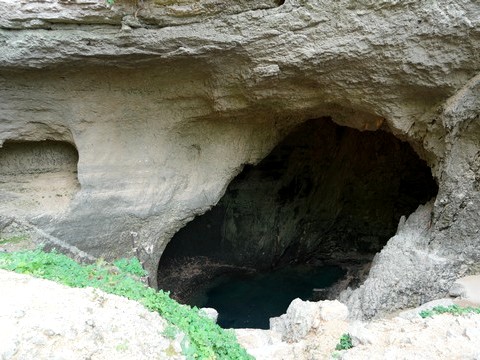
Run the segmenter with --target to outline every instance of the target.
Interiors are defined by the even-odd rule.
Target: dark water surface
[[[218,324],[224,328],[252,328],[269,329],[269,317],[275,317],[285,313],[292,300],[298,297],[305,301],[312,298],[314,288],[325,288],[330,286],[342,277],[346,273],[340,267],[332,266],[315,267],[302,265],[282,268],[274,271],[245,275],[237,274],[225,275],[220,278],[203,294],[199,294],[193,304],[202,307],[214,307],[219,313]]]

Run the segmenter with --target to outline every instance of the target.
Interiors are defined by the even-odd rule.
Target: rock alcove
[[[224,321],[222,325],[234,327],[268,327],[268,317],[282,314],[294,297],[313,298],[332,298],[347,286],[355,287],[363,280],[372,258],[396,232],[399,220],[436,195],[438,188],[426,163],[420,159],[409,144],[401,141],[385,131],[364,132],[335,124],[328,117],[308,121],[298,126],[256,166],[246,165],[241,173],[231,182],[222,198],[209,212],[197,217],[178,232],[168,244],[159,263],[158,274],[158,286],[169,291],[180,301],[200,306],[211,305],[211,297],[223,291],[236,291],[224,284],[235,282],[245,289],[249,280],[261,277],[256,290],[263,288],[270,292],[267,298],[285,302],[272,312],[264,311],[261,322]],[[270,282],[279,282],[278,295],[266,286]],[[288,281],[295,283],[288,299],[284,298]],[[236,302],[246,304],[253,301],[235,293]],[[308,289],[298,290],[298,283],[304,283]],[[242,312],[237,308],[234,312],[244,317],[248,310]],[[220,325],[222,321],[222,309],[220,309]]]
[[[40,215],[59,212],[66,209],[74,196],[80,188],[77,173],[78,153],[76,148],[69,142],[44,140],[46,141],[6,141],[0,149],[0,198],[3,208],[11,212],[11,215],[30,215],[35,214]]]

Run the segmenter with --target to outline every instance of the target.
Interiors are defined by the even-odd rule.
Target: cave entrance
[[[318,119],[305,122],[296,128],[263,160],[256,166],[246,165],[243,170],[230,184],[221,200],[209,212],[197,217],[178,232],[166,247],[159,264],[158,277],[159,288],[169,290],[180,301],[199,306],[216,305],[220,313],[220,325],[231,327],[268,327],[268,317],[281,315],[294,297],[332,298],[346,285],[357,286],[368,271],[368,263],[395,233],[401,216],[409,214],[436,195],[438,188],[426,163],[418,157],[409,144],[384,131],[364,132],[337,125],[328,119]],[[244,288],[243,293],[267,291],[267,302],[274,303],[286,292],[293,292],[286,304],[272,312],[264,311],[264,318],[244,321],[233,321],[216,299],[223,296],[225,303],[232,302],[232,312],[245,319],[254,297],[243,298],[237,288]],[[289,284],[304,283],[307,289],[307,296],[300,289],[290,290]],[[273,281],[279,284],[277,293],[269,286]],[[258,309],[264,305],[252,305]],[[250,280],[255,284],[248,286]]]

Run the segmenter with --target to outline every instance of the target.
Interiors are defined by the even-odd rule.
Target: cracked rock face
[[[146,0],[138,6],[125,0],[108,7],[102,0],[76,1],[47,0],[42,2],[5,0],[0,3],[0,142],[0,164],[9,155],[8,143],[20,145],[19,153],[32,153],[32,147],[45,150],[44,142],[55,142],[77,156],[65,179],[61,203],[45,200],[44,211],[38,212],[38,205],[20,201],[25,194],[10,185],[0,187],[1,198],[8,198],[0,210],[2,227],[14,218],[30,223],[41,232],[96,256],[110,258],[139,255],[150,273],[154,285],[158,261],[171,236],[189,221],[212,207],[245,164],[257,164],[296,126],[309,119],[331,117],[336,123],[362,130],[382,129],[411,144],[419,156],[429,164],[440,188],[436,200],[409,217],[375,260],[368,280],[359,289],[343,294],[355,317],[371,317],[392,309],[417,304],[445,293],[457,277],[480,271],[480,124],[480,6],[477,1],[443,0],[432,2],[386,0],[290,1],[249,0],[237,1]],[[59,166],[40,174],[41,166],[19,169],[19,174],[54,176]],[[38,190],[40,200],[46,194],[43,188]],[[39,150],[39,159],[49,158]]]

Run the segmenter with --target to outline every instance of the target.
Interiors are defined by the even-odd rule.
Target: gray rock
[[[282,340],[288,342],[298,342],[310,332],[320,328],[324,322],[335,320],[345,320],[349,314],[346,306],[337,301],[321,301],[317,302],[303,301],[298,298],[291,302],[285,314],[275,318],[270,318],[270,329],[282,335]]]
[[[212,308],[201,308],[200,311],[201,315],[202,314],[216,323],[218,318],[219,313],[218,312],[216,309]]]
[[[466,293],[465,285],[455,282],[452,286],[449,291],[449,295],[453,297],[465,297]]]

